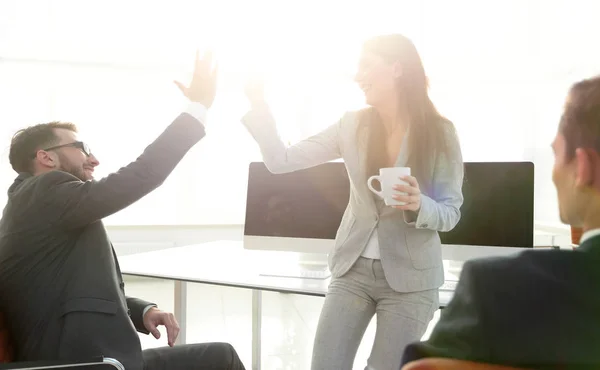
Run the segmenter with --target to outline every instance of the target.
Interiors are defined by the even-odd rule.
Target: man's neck
[[[600,197],[592,196],[588,202],[587,211],[583,220],[583,224],[582,228],[584,232],[593,230],[600,229]]]
[[[43,174],[51,171],[55,169],[47,167],[36,166],[33,171],[32,174],[34,176],[42,175]]]
[[[583,232],[586,232],[594,230],[599,230],[600,228],[600,222],[591,222],[587,223],[584,223],[583,229],[582,227]]]

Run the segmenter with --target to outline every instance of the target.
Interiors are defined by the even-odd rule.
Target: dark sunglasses
[[[90,149],[88,145],[83,142],[79,141],[78,141],[70,143],[59,145],[43,149],[44,151],[48,151],[58,149],[64,147],[73,147],[79,149],[88,157],[92,154]],[[37,155],[35,154],[32,156],[34,157]]]

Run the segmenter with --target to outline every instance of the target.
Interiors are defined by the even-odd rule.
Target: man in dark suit
[[[565,223],[584,228],[580,246],[574,250],[552,250],[526,251],[514,257],[473,260],[465,263],[454,297],[442,314],[428,341],[410,345],[405,350],[402,365],[414,360],[426,357],[443,357],[522,367],[571,369],[600,368],[600,96],[600,76],[574,84],[570,91],[553,145],[555,158],[553,180],[557,190],[561,220]]]
[[[20,131],[13,137],[9,154],[11,165],[19,174],[9,191],[9,198],[0,223],[0,300],[16,346],[17,360],[75,359],[101,355],[116,358],[129,370],[212,369],[244,369],[243,365],[231,345],[224,343],[214,343],[173,346],[179,331],[174,315],[160,310],[153,303],[125,296],[124,285],[116,256],[102,222],[103,218],[128,206],[160,186],[192,146],[204,137],[205,113],[214,100],[216,77],[211,58],[196,60],[194,76],[189,87],[176,83],[191,102],[186,112],[179,115],[153,143],[149,145],[137,160],[98,181],[93,180],[94,169],[99,163],[86,144],[78,140],[74,124],[57,122],[36,125]],[[169,347],[142,351],[137,331],[159,337],[159,325],[166,326]]]

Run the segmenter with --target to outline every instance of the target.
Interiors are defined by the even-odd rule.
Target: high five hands
[[[205,56],[201,59],[199,51],[197,51],[193,76],[189,86],[185,86],[182,82],[174,81],[177,86],[186,97],[191,101],[200,103],[208,109],[212,106],[216,95],[217,84],[218,64],[213,62],[213,56],[212,52],[207,52]],[[246,82],[244,91],[247,98],[253,107],[261,105],[265,103],[264,82],[263,78],[257,75],[255,75]]]

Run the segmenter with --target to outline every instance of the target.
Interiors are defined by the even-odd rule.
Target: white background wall
[[[439,109],[457,125],[466,161],[532,161],[536,164],[535,216],[538,221],[558,224],[555,190],[550,179],[552,156],[549,145],[556,130],[565,93],[571,83],[600,72],[600,49],[596,47],[600,29],[598,1],[576,0],[517,0],[327,1],[196,1],[174,0],[168,3],[150,3],[136,0],[91,2],[80,0],[1,0],[0,5],[0,181],[0,189],[6,189],[15,177],[7,161],[9,139],[18,128],[55,119],[76,122],[101,163],[96,175],[102,177],[135,159],[149,142],[179,113],[185,102],[171,81],[175,78],[188,78],[195,48],[215,45],[220,59],[222,76],[217,100],[211,110],[208,136],[189,153],[161,188],[130,207],[106,219],[107,225],[222,225],[243,223],[248,162],[261,159],[258,149],[238,120],[247,108],[242,89],[244,78],[253,67],[266,70],[268,95],[284,138],[293,143],[334,122],[344,110],[362,106],[362,96],[352,81],[358,48],[365,37],[388,32],[402,32],[413,39],[421,54],[431,81],[431,94]],[[0,204],[6,199],[2,190]]]

